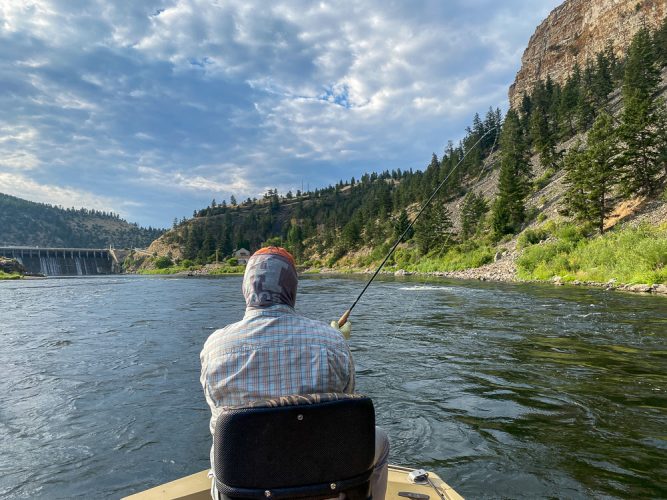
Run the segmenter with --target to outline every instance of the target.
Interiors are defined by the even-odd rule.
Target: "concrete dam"
[[[113,274],[121,272],[121,267],[113,249],[60,248],[18,247],[0,247],[0,256],[15,259],[25,267],[29,273],[50,276],[73,276]]]

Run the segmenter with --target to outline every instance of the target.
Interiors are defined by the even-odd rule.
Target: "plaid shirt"
[[[241,404],[249,401],[267,399],[285,395],[336,392],[353,393],[355,383],[353,357],[342,334],[324,323],[297,315],[293,309],[286,305],[276,305],[264,308],[248,308],[242,320],[214,332],[207,340],[201,353],[201,381],[211,413],[210,430],[212,434],[222,407]]]

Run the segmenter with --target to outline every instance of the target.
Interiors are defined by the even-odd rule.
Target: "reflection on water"
[[[514,498],[667,497],[667,311],[667,299],[581,289],[409,279],[387,279],[374,284],[354,311],[352,346],[357,366],[358,390],[374,397],[379,423],[388,430],[392,442],[391,462],[432,468],[464,495],[474,498]],[[113,498],[207,468],[208,415],[199,384],[198,352],[211,330],[242,317],[240,278],[180,279],[118,276],[0,283],[0,443],[0,498],[84,498],[95,492],[101,498]],[[364,284],[359,278],[303,278],[297,306],[307,316],[329,320],[339,317]]]

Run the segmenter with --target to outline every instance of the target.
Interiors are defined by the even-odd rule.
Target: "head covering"
[[[247,307],[267,307],[279,304],[284,304],[291,307],[295,306],[298,278],[294,260],[291,254],[281,247],[267,247],[259,250],[249,259],[245,270],[242,288]]]

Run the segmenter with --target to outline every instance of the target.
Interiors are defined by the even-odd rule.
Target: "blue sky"
[[[560,0],[341,1],[337,2],[176,0],[172,1],[0,0],[0,192],[46,203],[111,210],[143,225],[166,226],[215,200],[261,196],[267,189],[290,190],[321,187],[370,171],[425,168],[433,151],[440,155],[449,139],[458,140],[475,112],[484,113],[491,106],[507,107],[507,89],[519,68],[521,56],[535,27]]]

